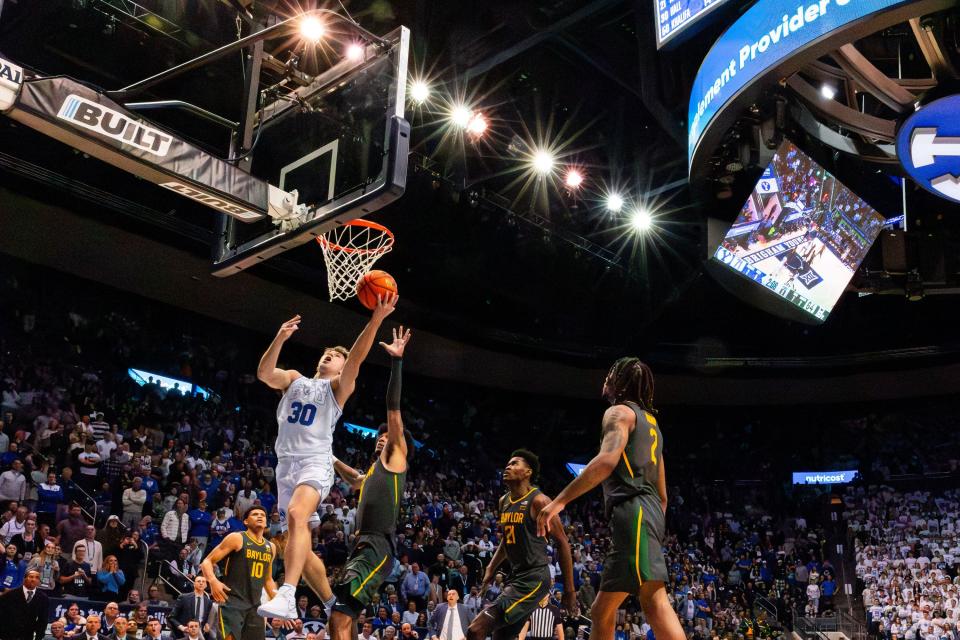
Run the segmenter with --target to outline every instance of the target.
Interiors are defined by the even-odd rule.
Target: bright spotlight
[[[418,104],[423,104],[429,99],[430,93],[428,85],[423,80],[417,80],[412,83],[410,87],[410,93],[413,101]]]
[[[584,178],[581,172],[576,169],[571,169],[567,171],[565,178],[565,183],[568,188],[574,189],[579,187],[583,183]]]
[[[473,114],[471,110],[464,105],[456,105],[452,110],[450,114],[450,119],[453,124],[462,129],[466,129],[470,124]]]
[[[365,54],[365,50],[364,46],[358,43],[351,43],[347,48],[345,54],[348,59],[352,61],[362,61]]]
[[[302,20],[300,24],[300,32],[303,38],[310,41],[315,42],[319,41],[325,34],[325,26],[319,19],[313,16],[309,16]]]
[[[488,124],[484,116],[480,113],[474,113],[470,119],[466,128],[470,134],[476,137],[482,136],[488,127]]]
[[[614,213],[618,213],[621,210],[625,203],[623,197],[616,193],[610,193],[606,199],[606,206],[607,210]]]
[[[554,156],[549,151],[543,150],[537,150],[532,157],[532,165],[534,170],[538,173],[544,175],[549,174],[553,170],[555,162]]]
[[[820,92],[823,97],[828,100],[832,100],[836,95],[836,91],[834,87],[826,83],[821,86]]]
[[[630,224],[632,228],[639,232],[644,232],[650,229],[653,223],[653,218],[649,211],[643,208],[638,208],[631,213],[630,218]]]

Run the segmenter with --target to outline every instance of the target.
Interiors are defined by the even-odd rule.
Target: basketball
[[[377,306],[377,295],[383,296],[388,293],[398,294],[397,285],[395,279],[387,272],[380,270],[372,270],[363,276],[360,280],[357,287],[357,296],[363,306],[372,311]]]

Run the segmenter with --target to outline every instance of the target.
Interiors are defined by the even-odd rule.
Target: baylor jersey
[[[265,540],[258,542],[246,531],[242,533],[243,546],[239,551],[229,554],[223,561],[221,581],[230,588],[226,606],[236,608],[257,607],[260,603],[262,591],[266,577],[271,575],[272,569],[273,551],[269,541]]]
[[[500,499],[500,520],[502,540],[513,573],[529,571],[531,569],[548,566],[549,562],[546,550],[546,538],[538,537],[535,518],[531,516],[531,509],[534,498],[541,492],[538,488],[532,488],[526,495],[516,500],[512,499],[509,492]]]
[[[406,473],[395,473],[385,469],[379,456],[367,472],[360,489],[356,517],[356,532],[358,536],[373,534],[383,535],[392,543],[405,485]]]
[[[618,465],[608,478],[603,481],[603,491],[605,502],[605,507],[608,517],[613,507],[618,503],[638,495],[659,496],[657,485],[659,474],[659,463],[662,452],[662,439],[656,418],[633,402],[628,402],[624,404],[635,412],[636,424],[631,433]]]

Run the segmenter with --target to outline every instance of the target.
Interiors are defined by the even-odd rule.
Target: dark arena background
[[[685,640],[960,640],[960,10],[952,0],[47,0],[0,0],[0,538],[0,639],[379,640]],[[373,452],[379,427],[389,424],[383,455]]]

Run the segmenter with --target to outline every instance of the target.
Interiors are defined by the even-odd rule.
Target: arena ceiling
[[[941,294],[911,304],[900,297],[847,293],[825,326],[810,327],[779,320],[733,299],[702,271],[708,250],[707,219],[733,220],[756,175],[745,172],[724,183],[687,184],[685,121],[690,85],[701,59],[728,21],[750,2],[729,2],[695,39],[669,51],[656,51],[651,0],[533,1],[492,0],[471,2],[364,0],[345,4],[355,19],[376,34],[404,23],[413,32],[412,65],[452,92],[466,92],[490,116],[490,142],[453,152],[435,143],[435,123],[414,113],[410,179],[405,197],[373,217],[395,231],[398,248],[379,264],[398,278],[404,300],[399,319],[443,337],[487,349],[593,368],[626,351],[640,352],[663,368],[679,370],[758,366],[775,358],[784,369],[916,366],[920,363],[952,361],[960,348],[954,329],[955,297]],[[91,0],[9,0],[0,6],[0,54],[46,74],[66,74],[104,88],[119,88],[236,38],[235,12],[225,3]],[[76,214],[206,260],[216,227],[216,214],[4,120],[0,120],[0,168],[4,186],[36,202],[67,208]],[[640,238],[594,199],[553,192],[545,205],[523,199],[511,170],[510,144],[517,131],[542,131],[563,141],[567,160],[583,168],[588,180],[617,185],[657,207],[660,233]],[[232,120],[239,120],[243,78],[238,57],[166,84],[142,99],[184,99]],[[252,270],[250,276],[316,300],[325,295],[323,264],[316,246],[305,246]],[[156,111],[149,115],[211,151],[226,154],[228,140],[222,131],[180,113]],[[899,190],[882,187],[865,167],[836,165],[838,176],[871,193],[871,204],[890,216],[900,212]],[[952,251],[957,208],[935,203],[915,214]],[[157,10],[174,8],[175,31],[130,14],[131,6]],[[871,56],[889,55],[892,33],[870,41]],[[290,2],[265,2],[257,9],[290,13]],[[203,288],[223,287],[221,279],[201,278]],[[37,245],[56,229],[36,228]]]

